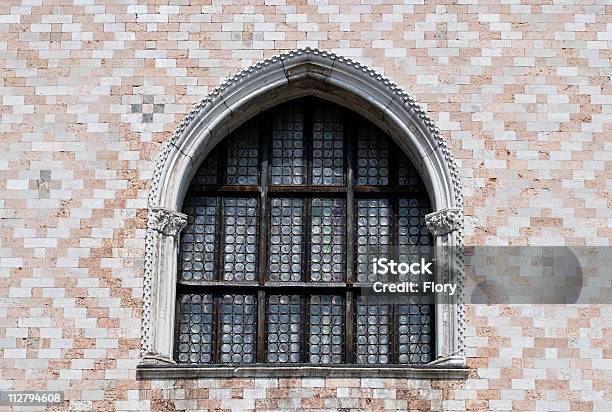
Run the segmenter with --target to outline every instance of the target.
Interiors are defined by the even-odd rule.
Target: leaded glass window
[[[260,114],[243,125],[221,142],[200,165],[190,185],[182,208],[189,219],[180,239],[175,358],[179,364],[204,365],[225,364],[326,365],[348,364],[363,365],[423,364],[434,360],[434,306],[413,297],[391,303],[361,294],[361,287],[373,281],[368,270],[370,251],[375,247],[380,254],[395,248],[402,257],[416,256],[432,246],[433,239],[426,228],[424,216],[431,211],[429,199],[417,170],[389,136],[367,120],[339,106],[320,99],[302,98],[283,104]]]

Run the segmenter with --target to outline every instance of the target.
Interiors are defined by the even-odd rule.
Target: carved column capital
[[[427,227],[434,236],[442,236],[460,228],[463,223],[463,211],[459,208],[447,208],[426,215],[425,218]]]
[[[169,209],[157,207],[159,208],[152,208],[150,217],[153,229],[165,235],[176,237],[185,226],[187,222],[187,215]]]

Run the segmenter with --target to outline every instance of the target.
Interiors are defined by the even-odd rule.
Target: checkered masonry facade
[[[375,378],[303,378],[136,380],[140,351],[147,196],[160,144],[169,138],[184,114],[222,80],[264,58],[299,47],[316,47],[347,56],[388,76],[422,103],[453,151],[463,182],[466,245],[610,245],[612,234],[610,199],[612,108],[610,49],[612,39],[611,4],[597,0],[504,1],[320,1],[188,2],[103,1],[5,0],[0,5],[0,356],[0,389],[63,390],[67,401],[56,410],[151,410],[336,409],[609,411],[612,400],[612,307],[608,305],[523,305],[503,306],[467,305],[465,339],[469,376],[466,380]]]

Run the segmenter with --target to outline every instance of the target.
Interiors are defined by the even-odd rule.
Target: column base
[[[444,356],[437,359],[429,363],[428,365],[434,365],[442,367],[466,367],[466,360],[464,356],[452,355],[448,356]]]
[[[173,365],[177,363],[171,358],[157,353],[148,353],[143,356],[141,363],[143,365]]]

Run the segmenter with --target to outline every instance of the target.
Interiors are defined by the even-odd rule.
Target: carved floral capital
[[[463,211],[459,208],[447,208],[426,215],[425,218],[427,227],[434,236],[442,236],[460,228],[463,223]]]
[[[167,236],[177,236],[187,223],[187,215],[171,210],[163,208],[151,208],[151,214],[152,228]]]

